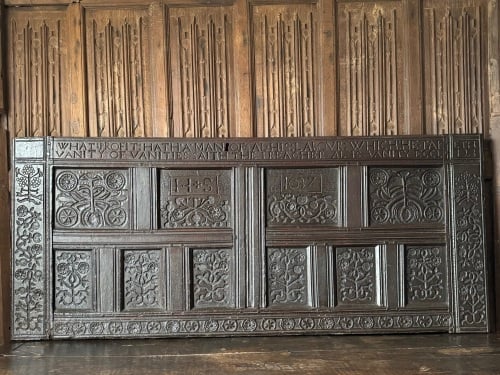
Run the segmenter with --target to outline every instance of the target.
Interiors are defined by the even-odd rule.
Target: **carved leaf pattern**
[[[306,249],[281,248],[279,249],[269,249],[268,256],[268,287],[270,302],[272,305],[295,304],[307,304],[307,258]]]
[[[159,278],[161,255],[159,250],[135,251],[124,251],[124,289],[125,309],[161,308],[161,292],[159,282]]]
[[[232,305],[231,282],[232,267],[231,264],[232,260],[229,250],[193,250],[193,283],[194,307],[228,307]]]
[[[166,228],[185,227],[224,227],[228,226],[228,217],[230,217],[230,209],[228,201],[219,199],[214,196],[208,196],[204,197],[177,197],[169,201],[161,208],[162,222],[162,227]]]
[[[411,302],[420,302],[443,301],[445,298],[445,281],[446,276],[443,271],[445,269],[445,260],[444,249],[441,247],[411,247],[407,249],[407,274],[408,296]]]
[[[44,317],[45,301],[44,278],[44,263],[45,259],[43,245],[44,241],[42,212],[43,208],[43,171],[42,166],[27,164],[23,166],[15,168],[15,209],[14,213],[15,245],[13,256],[13,307],[14,311],[13,332],[17,335],[40,335],[44,333]]]
[[[115,228],[122,228],[128,225],[128,183],[127,172],[115,170],[59,170],[56,176],[55,217],[55,228],[100,228],[104,227]]]
[[[375,301],[375,277],[375,248],[338,248],[337,253],[337,271],[339,283],[340,302],[357,303],[370,303]]]
[[[370,172],[370,199],[369,204],[371,224],[405,224],[428,223],[444,223],[443,191],[443,171],[439,168],[428,168],[424,169],[414,168],[372,168]]]
[[[56,309],[91,309],[93,304],[92,297],[92,278],[91,274],[92,260],[90,251],[81,252],[69,251],[57,251],[55,258],[55,289]]]

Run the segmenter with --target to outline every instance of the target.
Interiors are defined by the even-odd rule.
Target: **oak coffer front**
[[[486,332],[490,330],[489,276],[484,213],[483,142],[480,136],[237,139],[18,138],[14,141],[12,191],[12,334],[14,339],[258,335],[420,332]]]

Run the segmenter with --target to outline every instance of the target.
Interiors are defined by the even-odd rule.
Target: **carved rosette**
[[[297,304],[304,305],[308,304],[308,274],[307,249],[285,248],[268,249],[268,287],[269,303],[272,306],[295,305]]]
[[[131,250],[124,252],[124,305],[125,309],[155,309],[162,307],[162,289],[160,285],[160,277],[161,250],[147,250],[141,251]]]
[[[62,229],[123,228],[129,227],[129,199],[128,195],[129,185],[128,171],[119,170],[97,170],[83,169],[81,170],[60,170],[56,172],[55,185],[55,228]]]
[[[193,303],[195,308],[206,307],[229,307],[233,306],[232,286],[232,273],[233,269],[232,262],[232,256],[229,250],[223,249],[215,250],[195,249],[193,252],[192,264],[193,262]]]
[[[481,196],[482,184],[481,176],[478,168],[458,165],[454,167],[454,175],[453,179],[454,189],[454,236],[457,265],[456,288],[458,292],[458,315],[457,328],[459,332],[461,328],[482,328],[486,330],[488,325],[487,316],[486,273],[483,213]]]
[[[55,260],[55,308],[61,310],[61,309],[78,310],[88,310],[93,308],[93,276],[92,272],[93,262],[91,251],[56,251]]]
[[[389,224],[411,224],[430,223],[443,224],[445,216],[443,193],[443,172],[441,168],[372,168],[369,173],[370,184],[369,189],[370,194],[369,207],[370,223],[374,225]]]
[[[13,241],[13,276],[12,283],[13,297],[12,327],[13,337],[29,337],[36,338],[44,337],[46,328],[46,318],[45,260],[44,243],[45,239],[44,228],[45,224],[44,211],[44,166],[40,164],[28,164],[16,163],[14,174],[13,219],[14,232]]]

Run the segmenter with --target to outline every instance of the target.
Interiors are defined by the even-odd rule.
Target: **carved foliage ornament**
[[[160,275],[160,270],[161,254],[160,250],[149,250],[141,251],[132,250],[124,252],[124,303],[126,309],[161,308],[162,303],[161,298]]]
[[[93,290],[93,279],[91,270],[93,262],[90,251],[57,251],[55,258],[55,289],[56,309],[92,309],[93,302],[92,298]]]
[[[342,303],[371,303],[375,302],[376,284],[376,273],[375,252],[375,248],[339,248],[337,251],[337,267],[339,299]]]

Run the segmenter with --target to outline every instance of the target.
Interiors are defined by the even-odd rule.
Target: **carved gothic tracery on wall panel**
[[[484,94],[485,80],[484,41],[484,1],[477,1],[472,5],[466,5],[464,0],[462,5],[458,2],[451,6],[447,1],[439,2],[426,0],[424,4],[423,22],[425,67],[426,115],[428,133],[436,134],[449,133],[478,133],[483,132],[484,114]]]
[[[61,169],[56,172],[55,181],[55,217],[54,226],[58,229],[69,229],[114,228],[118,229],[127,228],[130,224],[129,201],[129,180],[128,171],[124,170],[72,169]]]
[[[160,208],[160,228],[186,228],[190,227],[207,228],[223,228],[232,226],[231,191],[231,184],[232,178],[230,170],[162,170],[160,174],[160,187],[161,191]]]
[[[444,181],[443,170],[439,168],[370,168],[369,173],[369,217],[371,225],[434,223],[442,225],[445,221],[445,211],[443,203]]]
[[[267,169],[266,193],[267,201],[267,225],[271,226],[282,225],[315,224],[337,225],[339,221],[338,174],[338,169],[328,168],[318,169]]]
[[[230,137],[230,125],[234,120],[234,84],[232,66],[233,43],[232,36],[233,25],[232,16],[232,7],[195,7],[183,8],[168,7],[168,20],[169,36],[168,47],[170,51],[171,82],[173,121],[174,134],[183,137]]]
[[[318,36],[317,13],[315,5],[307,4],[273,6],[257,5],[251,7],[253,48],[252,52],[255,69],[254,83],[255,87],[254,105],[257,135],[274,137],[281,136],[310,136],[322,134],[318,120],[318,111],[319,91],[317,82],[319,73],[318,64],[319,59],[316,41]]]
[[[150,48],[148,42],[151,38],[147,11],[142,9],[130,10],[116,9],[112,11],[101,9],[87,9],[86,14],[87,62],[87,71],[89,82],[89,115],[90,135],[108,137],[116,136],[121,137],[138,137],[151,135],[150,126],[151,107],[150,102],[151,81],[150,76]]]
[[[340,3],[338,11],[339,22],[338,27],[340,68],[339,75],[340,80],[339,91],[341,118],[346,120],[347,124],[342,131],[345,135],[393,135],[402,133],[400,129],[402,120],[403,76],[404,56],[401,52],[402,46],[402,1],[383,2]]]
[[[8,13],[9,65],[9,129],[12,133],[11,136],[61,136],[63,132],[64,120],[63,115],[64,101],[65,65],[66,61],[65,50],[66,26],[63,11],[51,11],[36,15],[22,10],[18,11],[10,9]]]

